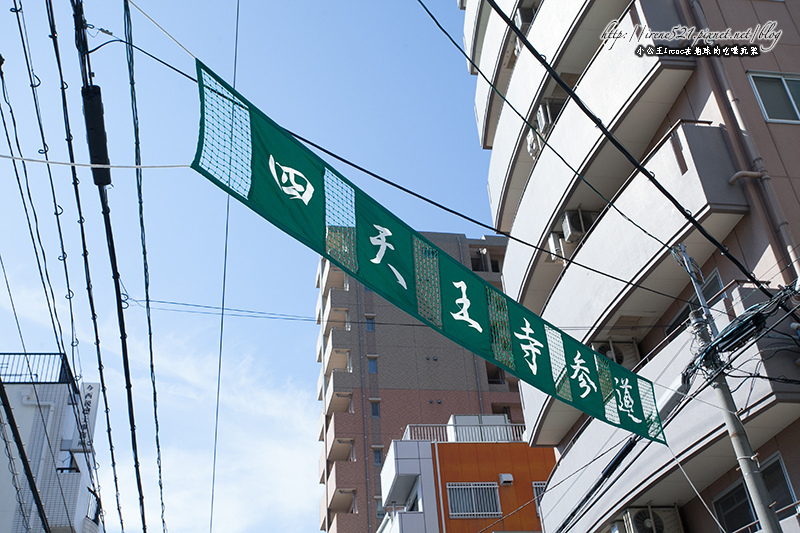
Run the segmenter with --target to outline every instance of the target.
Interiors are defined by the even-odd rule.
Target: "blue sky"
[[[473,110],[475,79],[467,74],[466,62],[416,2],[242,0],[236,88],[281,125],[381,175],[488,224],[486,177],[489,153],[479,148]],[[313,321],[238,317],[231,313],[225,319],[214,529],[233,533],[278,530],[290,533],[317,531],[319,502],[317,426],[321,404],[315,399],[319,368],[314,359],[318,328]],[[167,527],[174,533],[203,531],[209,524],[216,382],[219,347],[219,316],[202,309],[154,303],[153,324]],[[217,307],[221,301],[226,195],[191,169],[145,170],[144,201],[152,299]],[[313,317],[317,298],[314,281],[318,257],[235,202],[231,204],[226,303],[231,308]],[[134,171],[114,169],[109,196],[122,281],[132,301],[125,312],[134,378],[135,409],[149,530],[161,529],[145,313],[137,303],[144,295]],[[140,529],[112,285],[97,193],[88,170],[80,170],[81,192],[100,329],[126,531]],[[140,53],[135,57],[143,162],[147,165],[189,164],[194,156],[199,115],[196,85]],[[55,341],[11,163],[0,159],[0,248],[28,352],[55,352]],[[137,4],[198,58],[232,83],[236,2],[138,0]],[[66,247],[81,373],[86,381],[97,380],[97,365],[87,304],[75,200],[67,167],[52,167]],[[103,90],[111,162],[122,165],[134,163],[125,45],[112,42],[91,55],[95,81]],[[27,0],[23,4],[50,160],[67,161],[58,81],[43,5]],[[39,136],[15,14],[0,9],[0,53],[25,157],[41,158]],[[484,231],[329,159],[333,166],[418,230],[457,232],[479,237]],[[29,179],[64,333],[69,345],[69,312],[47,171],[43,165],[29,164]],[[88,162],[79,92],[80,80],[68,1],[57,0],[55,12],[78,162]],[[134,44],[193,76],[193,59],[133,8]],[[122,2],[86,1],[92,48],[112,38],[103,29],[123,38]],[[95,435],[108,531],[119,531],[105,427],[100,421]],[[0,352],[20,351],[21,345],[6,291],[0,295]],[[429,5],[458,42],[462,41],[464,15],[453,0]],[[0,154],[10,153],[3,139]]]

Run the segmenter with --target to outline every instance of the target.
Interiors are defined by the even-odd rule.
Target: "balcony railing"
[[[797,519],[799,524],[800,524],[800,506],[800,501],[796,501],[776,511],[776,515],[780,516],[783,512],[794,510],[794,514],[789,515],[784,517],[781,521],[794,517]],[[761,530],[758,519],[732,532],[733,533],[753,533]]]
[[[402,440],[428,440],[434,442],[522,442],[525,429],[524,424],[474,425],[446,424],[411,424],[406,427]]]
[[[68,370],[62,367],[63,355],[59,353],[5,353],[0,355],[0,376],[5,383],[68,383]]]

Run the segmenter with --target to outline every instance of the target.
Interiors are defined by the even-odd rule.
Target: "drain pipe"
[[[733,93],[730,83],[719,59],[711,56],[710,61],[717,80],[727,97],[728,104],[737,126],[739,137],[742,141],[747,157],[756,171],[739,171],[728,181],[732,184],[741,178],[758,178],[766,196],[769,211],[777,222],[777,231],[782,245],[788,252],[795,279],[800,278],[800,258],[798,258],[796,241],[782,208],[776,199],[776,195],[771,178],[764,165],[763,160],[745,125],[739,106],[739,102]],[[700,27],[708,28],[708,23],[697,0],[691,0],[691,9]]]
[[[355,282],[356,301],[358,318],[357,327],[358,327],[360,371],[360,378],[362,397],[362,411],[364,434],[364,452],[366,492],[366,499],[368,530],[371,533],[372,531],[371,508],[370,503],[372,500],[372,496],[370,484],[370,465],[368,460],[369,448],[369,437],[366,408],[366,399],[367,393],[364,372],[365,368],[364,345],[362,326],[361,289],[361,283]],[[356,499],[357,493],[354,497]]]
[[[771,211],[778,221],[778,232],[788,252],[791,264],[795,274],[795,279],[800,278],[800,259],[797,253],[797,249],[791,227],[787,220],[782,208],[777,201],[771,177],[763,166],[763,162],[759,156],[754,162],[756,167],[762,167],[760,171],[740,171],[736,173],[729,179],[729,183],[733,184],[741,178],[745,178],[760,179]],[[744,137],[750,142],[749,136]]]

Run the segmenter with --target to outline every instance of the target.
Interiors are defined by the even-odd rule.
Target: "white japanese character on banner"
[[[635,417],[633,413],[635,402],[631,394],[632,385],[630,383],[628,378],[624,378],[620,379],[615,377],[614,381],[616,385],[615,390],[617,401],[618,409],[628,415],[634,423],[640,423],[643,421]]]
[[[292,168],[281,165],[275,161],[274,157],[270,154],[269,165],[270,171],[281,190],[293,199],[299,199],[307,206],[312,197],[314,192],[314,187],[306,177],[300,172]],[[281,175],[279,179],[276,167],[280,167]],[[302,182],[297,181],[302,178]]]
[[[515,337],[523,341],[527,341],[527,344],[520,343],[520,347],[525,353],[523,357],[529,366],[533,374],[537,375],[537,362],[536,358],[540,353],[540,348],[544,347],[542,343],[533,337],[533,331],[528,320],[524,319],[524,325],[521,329],[522,333],[514,333]]]
[[[597,391],[597,386],[591,379],[589,369],[584,365],[586,364],[582,357],[581,353],[577,352],[573,365],[570,365],[574,372],[570,377],[570,379],[577,379],[579,386],[584,392],[579,396],[584,399],[592,390]]]
[[[379,231],[378,235],[370,238],[371,245],[372,244],[379,247],[375,258],[369,260],[373,263],[378,264],[382,262],[386,249],[395,250],[394,246],[387,241],[387,237],[391,237],[392,233],[389,229],[375,224],[372,225]],[[405,289],[407,289],[407,285],[403,277],[393,265],[387,263],[387,265],[396,277],[398,283]]]
[[[455,302],[459,307],[460,309],[458,313],[451,313],[454,319],[467,322],[471,327],[482,333],[482,328],[478,322],[477,322],[468,315],[468,310],[471,304],[467,296],[467,284],[463,281],[453,282],[454,286],[460,289],[462,294],[461,298],[456,299]]]

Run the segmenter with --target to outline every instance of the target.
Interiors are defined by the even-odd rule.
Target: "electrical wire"
[[[153,24],[160,30],[168,37],[172,40],[190,56],[194,59],[197,58],[185,47],[176,39],[163,28],[152,18],[137,5],[131,0],[129,0],[130,5],[132,5]]]
[[[666,445],[675,462],[696,495],[710,516],[719,527],[721,532],[726,530],[719,521],[714,512],[710,508],[688,475],[680,461],[670,446]]]
[[[676,414],[693,400],[699,401],[706,404],[696,397],[710,385],[716,374],[725,370],[724,366],[716,372],[714,376],[709,377],[700,388],[689,395],[683,393],[684,399],[679,406],[670,416],[665,425],[676,416]],[[765,337],[768,333],[776,328],[779,323],[787,318],[793,312],[800,308],[800,304],[786,313],[783,318],[762,332],[748,344],[750,345],[741,348],[740,354],[747,350],[751,346],[760,339]],[[593,419],[587,418],[583,425],[576,433],[576,435],[568,445],[562,457],[566,456],[568,454],[569,450],[588,423]],[[567,521],[566,523],[562,523],[558,530],[558,532],[568,530],[583,514],[571,517],[575,520]],[[779,307],[775,302],[768,302],[770,301],[758,305],[762,308],[771,308],[773,314],[776,313]],[[697,493],[696,487],[695,487],[680,463],[675,456],[676,463],[683,473],[687,480],[695,491]],[[633,458],[626,466],[623,472],[629,468],[635,462],[636,458]],[[792,292],[791,289],[785,289],[786,292]],[[649,446],[650,442],[649,440],[644,446]],[[554,474],[557,469],[558,463],[553,471]],[[641,455],[643,450],[637,454],[637,457]],[[674,453],[670,448],[670,453],[672,453],[674,458]],[[712,518],[716,519],[710,511]],[[586,467],[582,467],[577,470],[581,470]],[[608,486],[603,492],[607,492]],[[730,361],[727,365],[731,365]],[[734,360],[735,356],[731,359]],[[704,500],[703,503],[705,505]],[[708,510],[707,505],[706,508]]]
[[[135,475],[139,500],[139,506],[143,533],[147,531],[143,485],[139,457],[133,401],[132,383],[122,296],[120,274],[118,268],[111,221],[107,186],[101,181],[96,183],[98,190],[103,219],[116,303],[117,319],[120,336],[123,371],[125,382],[130,433]],[[85,70],[89,63],[88,48],[86,44],[86,30],[87,26],[83,13],[82,0],[72,1],[76,36],[76,46],[81,57],[82,75],[84,82],[84,91],[92,86],[92,73]],[[98,99],[100,95],[99,89],[96,93]],[[90,152],[93,150],[90,144]]]
[[[300,141],[345,164],[379,181],[446,212],[494,233],[501,235],[535,250],[548,253],[554,257],[565,262],[566,266],[573,265],[588,271],[624,284],[628,287],[636,288],[674,300],[690,303],[690,300],[682,300],[671,295],[630,281],[583,264],[561,255],[553,253],[547,249],[531,243],[476,219],[424,196],[377,174],[350,160],[335,153],[300,135],[289,130],[285,131]],[[150,53],[146,52],[138,47],[135,48],[196,83],[196,79]],[[157,166],[140,166],[144,169],[157,168],[191,168],[187,165],[161,165]],[[111,165],[105,166],[97,165],[101,168],[139,168],[136,166],[117,166]],[[109,41],[91,50],[96,51],[106,44],[117,41]],[[603,198],[611,207],[619,212],[612,202]],[[664,243],[658,241],[663,247],[670,248]],[[619,214],[629,220],[623,212]],[[156,24],[159,29],[163,29]],[[636,224],[631,219],[631,223]],[[577,175],[581,175],[575,171]]]
[[[621,211],[613,202],[607,198],[597,189],[555,149],[521,112],[518,111],[506,98],[459,44],[455,40],[443,26],[428,8],[422,0],[417,0],[418,2],[435,24],[466,59],[477,72],[488,84],[495,94],[496,94],[503,100],[503,104],[513,111],[531,131],[535,133],[544,146],[550,149],[559,160],[579,179],[584,183],[611,208],[626,220],[640,230],[646,235],[657,242],[663,247],[668,249],[671,247],[646,230]]]
[[[697,219],[670,193],[659,183],[654,174],[645,168],[616,138],[605,126],[599,118],[591,112],[585,104],[569,86],[536,50],[524,35],[500,8],[494,0],[486,0],[492,8],[499,16],[525,47],[546,70],[553,80],[562,88],[581,110],[600,130],[608,141],[641,173],[647,177],[656,188],[695,229],[752,282],[768,297],[772,297],[772,295],[762,282],[739,261],[735,256],[731,254],[729,249],[713,237]]]
[[[12,486],[14,487],[16,500],[18,505],[22,524],[24,531],[30,533],[31,527],[22,487],[18,479],[19,475],[17,470],[13,452],[11,448],[11,441],[6,433],[6,423],[3,416],[0,414],[0,438],[2,438],[4,445],[4,452],[9,461],[8,468],[11,475]]]
[[[215,488],[219,430],[219,418],[221,391],[221,380],[223,349],[226,289],[227,285],[227,268],[230,220],[230,195],[226,195],[225,235],[224,240],[221,304],[219,341],[219,349],[217,377],[213,454],[209,529],[209,533],[213,533],[213,524],[215,493]],[[232,85],[235,90],[237,73],[239,36],[240,8],[240,1],[236,0],[234,52],[233,65],[233,80]],[[235,121],[231,120],[231,140],[233,137],[233,126]]]
[[[30,211],[26,203],[20,175],[16,163],[13,165],[18,187],[20,194],[37,265],[40,279],[50,315],[56,342],[60,354],[66,354],[63,348],[63,335],[57,316],[55,296],[50,279],[46,261],[46,254],[39,231],[38,218],[29,185],[27,170],[23,162],[23,172],[25,176],[28,202],[30,206]],[[0,81],[4,100],[8,107],[14,133],[16,148],[21,153],[17,124],[7,91],[5,77],[2,71],[2,59],[0,55]],[[34,383],[33,390],[48,447],[52,460],[54,471],[56,462],[40,401],[37,388]],[[72,526],[72,520],[69,514],[68,507],[60,478],[56,471],[55,476],[69,524]],[[8,126],[2,107],[0,105],[0,113],[9,150],[13,153],[13,149]],[[28,51],[25,45],[26,41],[23,32],[23,26],[20,22],[21,8],[14,0],[17,18],[26,58],[28,57]],[[12,304],[24,353],[24,342],[15,309]],[[49,529],[46,516],[41,516],[44,528]],[[29,62],[27,62],[29,75],[32,81],[34,77]],[[39,506],[40,514],[43,513],[37,493],[35,497]],[[30,475],[30,466],[25,463],[26,475]],[[18,432],[17,427],[11,427],[16,439]],[[6,277],[8,292],[11,299],[10,286]],[[25,358],[30,371],[30,363],[26,354]],[[63,364],[69,365],[64,355]],[[37,115],[41,123],[41,117],[37,108]],[[63,257],[66,261],[66,253],[64,252]],[[63,251],[63,238],[61,243]],[[32,82],[32,88],[36,94]],[[56,216],[58,221],[58,210]],[[33,221],[30,219],[33,214]]]
[[[81,432],[81,443],[93,493],[96,497],[99,509],[99,517],[104,530],[106,528],[102,503],[101,490],[99,479],[98,464],[96,458],[93,436],[81,428],[88,428],[89,424],[87,419],[88,411],[85,407],[82,396],[79,392],[77,381],[67,365],[69,377],[73,390],[73,395],[76,401],[72,402],[73,415],[77,426]],[[52,41],[59,79],[64,128],[70,163],[76,162],[67,101],[67,90],[68,86],[64,78],[55,14],[52,4],[52,0],[46,0],[45,3],[50,31],[49,36]],[[72,183],[77,211],[79,227],[83,252],[83,265],[91,316],[93,323],[95,345],[99,360],[101,362],[99,333],[92,289],[90,268],[88,260],[88,250],[85,229],[85,220],[83,215],[79,187],[80,182],[75,165],[71,167]],[[73,356],[73,365],[81,375],[80,364],[80,357],[76,362]],[[117,478],[112,451],[112,463],[114,470],[115,483]]]
[[[150,280],[147,253],[144,214],[143,185],[143,177],[141,168],[136,168],[136,184],[139,213],[140,236],[141,240],[145,298],[146,319],[148,334],[148,346],[152,392],[155,441],[157,456],[157,462],[158,482],[161,510],[162,532],[167,533],[167,527],[165,518],[166,508],[164,500],[164,492],[162,472],[162,457],[160,441],[160,427],[158,417],[158,405],[156,379],[154,360],[153,335],[150,304]],[[123,11],[126,47],[126,55],[129,78],[132,118],[134,137],[134,156],[135,164],[140,167],[142,162],[137,100],[135,86],[134,55],[132,25],[130,13],[129,0],[123,0]]]
[[[49,159],[48,153],[49,149],[47,144],[41,110],[39,102],[38,89],[41,81],[35,73],[31,54],[29,41],[23,8],[21,0],[13,0],[14,6],[12,10],[16,17],[19,34],[27,69],[30,85],[33,105],[37,120],[38,129],[42,147],[39,151],[45,160]],[[66,287],[72,337],[72,350],[76,348],[75,335],[75,325],[72,298],[73,294],[70,285],[70,281],[67,264],[67,257],[60,218],[63,210],[58,204],[56,196],[54,180],[51,167],[47,164],[47,169],[61,254],[58,258],[63,264]],[[55,297],[47,269],[45,267],[45,273],[53,304],[53,316],[58,330],[57,334],[57,344],[59,352],[65,352],[63,333],[58,315]],[[42,255],[44,251],[42,246]]]
[[[67,166],[84,168],[113,169],[166,169],[191,168],[191,165],[182,164],[170,165],[127,165],[105,164],[94,164],[45,160],[19,157],[0,154],[0,158],[15,161],[34,163],[40,163],[52,165]]]
[[[514,241],[538,251],[549,253],[558,259],[565,261],[567,266],[572,265],[619,282],[627,286],[641,289],[651,293],[671,299],[675,299],[675,297],[657,290],[635,283],[588,266],[561,255],[552,253],[544,247],[540,247],[471,217],[413,191],[375,173],[345,158],[290,130],[285,131],[300,141],[369,176],[442,210],[478,226],[504,236]],[[138,50],[196,83],[196,79],[164,61],[138,47],[134,47]],[[161,166],[143,166],[140,168],[186,168],[186,165],[163,165]],[[635,222],[631,220],[607,199],[603,198],[606,202],[622,216],[635,225]],[[148,16],[148,17],[159,29],[172,38],[166,31]],[[109,168],[136,168],[136,166],[109,166]],[[117,41],[108,41],[90,51],[96,51],[106,44]],[[659,243],[669,249],[668,245],[656,239]],[[569,167],[573,171],[583,179],[578,172]],[[132,5],[141,11],[136,5],[131,2]],[[688,299],[683,303],[689,303]],[[646,233],[645,229],[639,228]],[[189,55],[194,56],[186,50]],[[528,121],[520,115],[523,120]],[[434,21],[438,23],[434,17]]]

